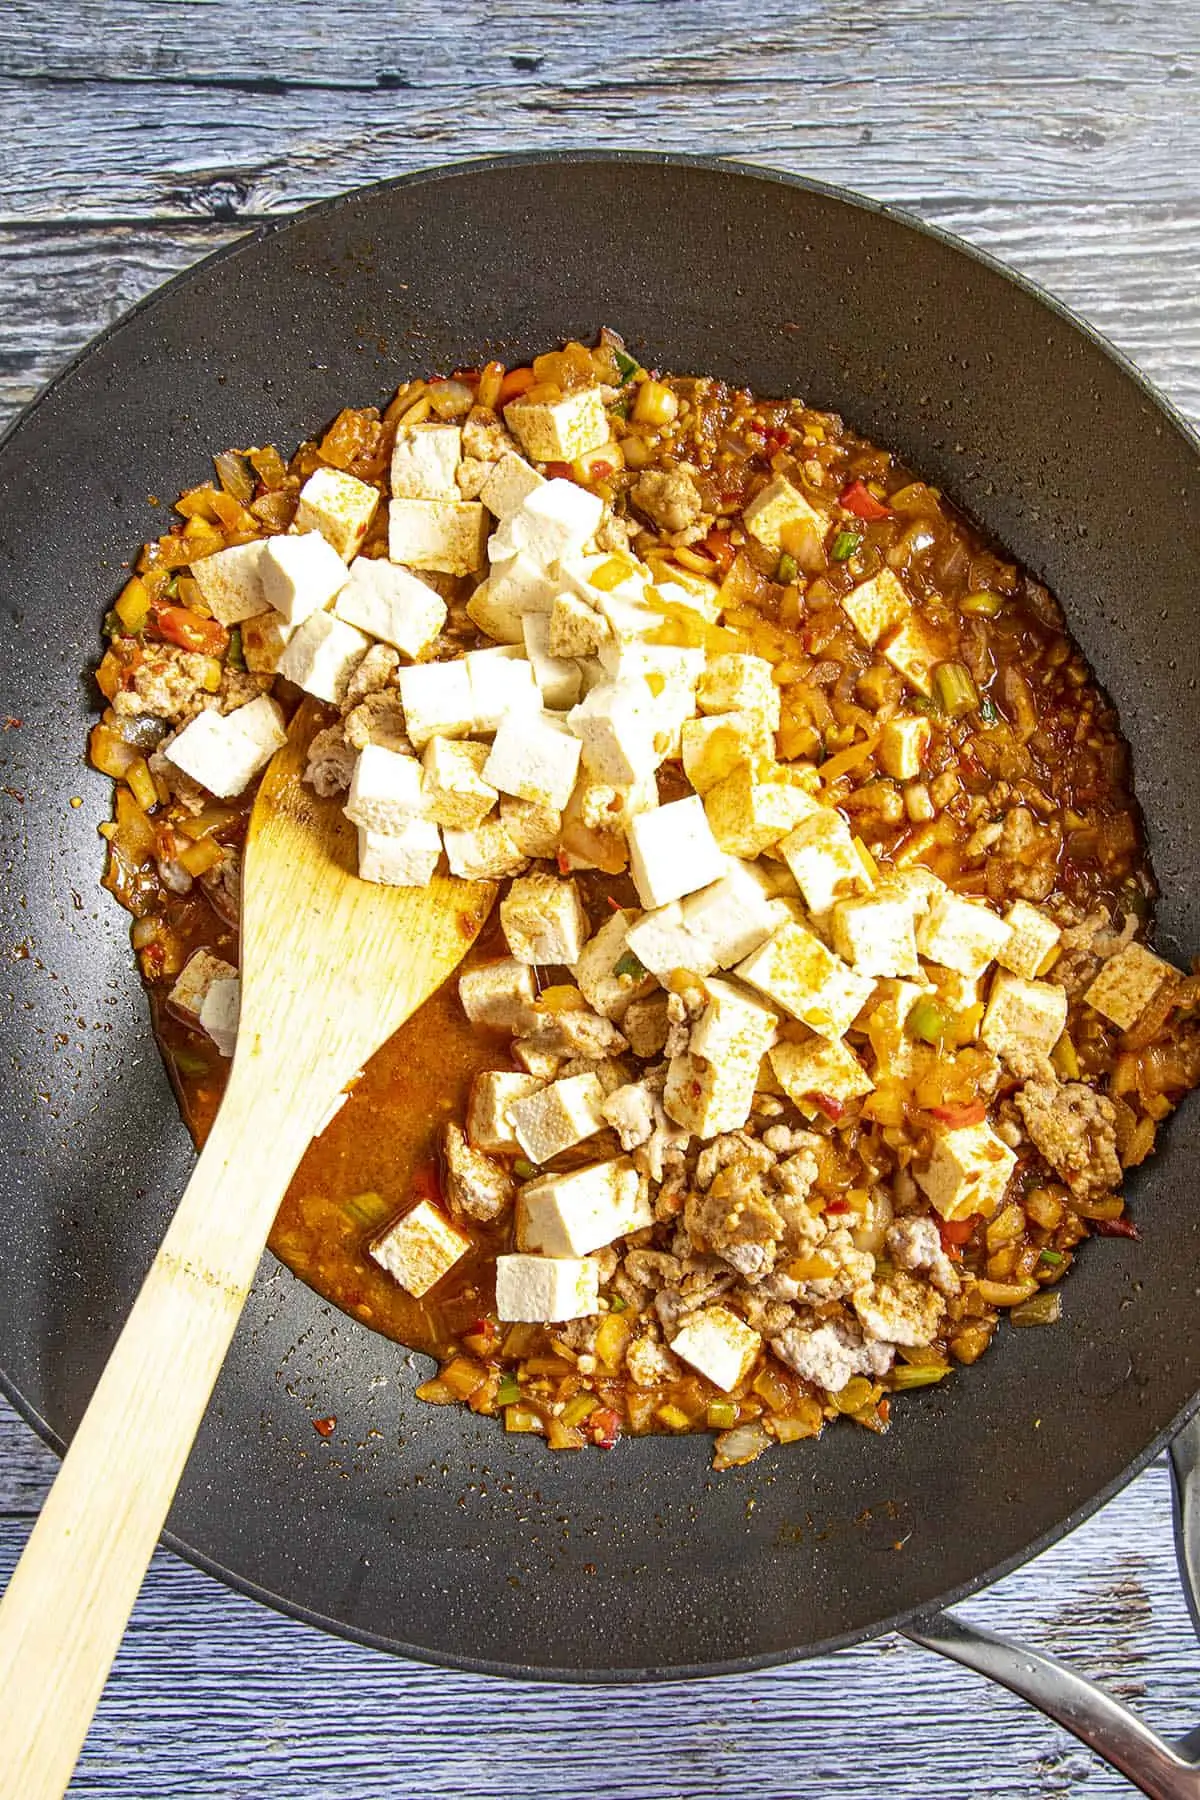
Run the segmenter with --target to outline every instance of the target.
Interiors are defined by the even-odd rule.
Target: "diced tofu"
[[[777,475],[753,498],[743,511],[743,522],[746,530],[768,549],[777,552],[788,549],[794,533],[808,529],[822,540],[828,525],[827,516],[813,508],[804,496],[783,475]]]
[[[774,771],[765,777],[751,764],[743,764],[706,792],[703,803],[714,834],[723,851],[745,858],[753,858],[777,844],[821,806],[797,779],[791,779],[784,771]]]
[[[546,573],[538,562],[523,553],[518,553],[500,561],[493,559],[488,581],[489,595],[494,606],[507,607],[522,615],[532,612],[550,614],[561,585],[557,580]]]
[[[761,713],[741,711],[684,720],[681,729],[681,749],[684,772],[697,792],[704,795],[740,767],[774,757],[775,734],[768,721]]]
[[[279,707],[270,697],[264,695],[224,716],[210,709],[197,714],[164,748],[164,755],[185,774],[219,798],[230,798],[242,792],[287,740]]]
[[[635,909],[620,909],[612,914],[584,946],[573,966],[575,981],[591,1007],[602,1016],[619,1021],[632,1001],[648,993],[655,984],[642,971],[647,967],[627,945],[627,933],[643,916]]]
[[[579,740],[544,711],[526,711],[508,715],[499,724],[482,777],[503,793],[561,812],[571,797],[578,771],[581,747]]]
[[[862,973],[882,977],[916,976],[920,971],[914,925],[914,907],[910,897],[882,890],[869,896],[836,902],[832,915],[832,943],[836,953]]]
[[[194,1026],[199,1026],[204,998],[210,987],[216,981],[237,978],[237,971],[235,967],[206,949],[199,949],[190,956],[169,993],[167,1003],[170,1009]]]
[[[473,714],[473,731],[482,734],[493,734],[505,718],[542,711],[542,699],[531,667],[519,646],[502,645],[468,652],[463,659],[470,685]]]
[[[370,645],[370,640],[360,631],[325,612],[314,612],[294,631],[279,659],[279,673],[318,699],[331,703],[338,703],[343,697],[351,675]]]
[[[523,553],[543,569],[579,553],[601,524],[604,507],[602,499],[571,481],[557,478],[547,482],[527,497],[520,507],[506,518],[489,540],[488,549],[493,562]]]
[[[932,690],[932,675],[934,667],[942,658],[927,629],[919,618],[911,616],[897,628],[884,645],[882,655],[918,692],[928,697]]]
[[[710,1305],[687,1314],[683,1326],[670,1341],[672,1351],[724,1392],[732,1392],[747,1376],[759,1352],[762,1341],[760,1335],[730,1310],[720,1305]]]
[[[389,507],[389,558],[408,567],[467,576],[485,567],[488,520],[486,509],[477,501],[393,499]]]
[[[500,813],[501,821],[521,852],[528,857],[555,858],[562,828],[562,814],[560,809],[502,794],[500,801]]]
[[[263,590],[270,605],[293,627],[313,613],[324,610],[349,581],[349,572],[341,557],[318,531],[310,531],[297,535],[278,535],[267,540],[261,564]]]
[[[689,1047],[691,1054],[714,1064],[752,1064],[756,1073],[764,1056],[774,1042],[779,1022],[778,1015],[739,991],[728,982],[717,977],[710,977],[705,984],[707,1003],[691,1034]]]
[[[599,1266],[589,1258],[547,1257],[507,1253],[496,1258],[496,1301],[498,1318],[505,1322],[553,1323],[591,1316],[598,1311]]]
[[[426,818],[411,815],[397,828],[384,834],[358,827],[358,872],[361,879],[377,884],[407,887],[424,887],[431,881],[442,847],[441,835],[436,824]]]
[[[620,1157],[561,1174],[546,1174],[527,1183],[519,1192],[516,1223],[518,1248],[551,1256],[581,1255],[609,1244],[616,1238],[653,1224],[653,1214],[636,1169],[628,1158]]]
[[[644,1060],[653,1059],[663,1050],[670,1027],[668,1009],[669,997],[665,992],[659,991],[631,1002],[621,1019],[622,1030],[634,1055]]]
[[[516,879],[499,907],[501,925],[511,953],[518,961],[541,966],[568,966],[576,964],[588,935],[588,922],[575,882],[545,873],[536,873]]]
[[[716,583],[679,566],[671,565],[669,577],[660,565],[660,572],[655,585],[658,598],[670,604],[686,606],[713,624],[718,620],[722,608],[719,588]]]
[[[1007,943],[1010,928],[982,902],[963,898],[949,889],[935,898],[917,928],[918,949],[923,957],[971,977],[981,975]]]
[[[1001,1203],[1018,1158],[985,1122],[941,1131],[935,1139],[929,1164],[914,1167],[915,1178],[936,1211],[948,1222],[979,1214],[990,1219]]]
[[[756,949],[771,935],[776,923],[770,900],[761,885],[740,861],[732,861],[726,875],[713,884],[689,896],[682,905],[682,916],[687,929],[709,945],[716,967],[727,968],[740,961]]]
[[[1107,961],[1084,995],[1086,1001],[1121,1030],[1131,1027],[1154,998],[1165,981],[1176,973],[1172,966],[1139,943],[1130,943]]]
[[[313,473],[301,488],[294,525],[297,532],[318,531],[347,564],[356,556],[379,505],[380,495],[376,488],[340,470],[324,467]]]
[[[611,431],[599,387],[589,387],[576,390],[553,402],[514,399],[504,409],[505,422],[520,442],[528,457],[537,462],[570,462],[609,441]]]
[[[814,1097],[819,1096],[836,1108],[873,1091],[874,1084],[853,1052],[844,1042],[817,1038],[801,1045],[788,1042],[776,1044],[770,1052],[771,1064],[782,1088],[791,1100],[809,1117],[826,1110],[815,1103]]]
[[[369,1255],[411,1295],[419,1299],[434,1287],[471,1247],[471,1239],[460,1231],[428,1200],[421,1202],[369,1245]]]
[[[459,995],[465,1014],[471,1023],[494,1029],[517,1033],[530,1029],[539,1017],[535,1012],[536,989],[530,967],[509,958],[468,969],[459,978]]]
[[[885,567],[878,575],[856,586],[841,599],[841,605],[867,647],[873,647],[885,633],[903,622],[911,611],[911,601],[903,585],[892,570]]]
[[[508,1109],[514,1101],[524,1099],[537,1092],[543,1084],[537,1077],[518,1071],[486,1071],[477,1074],[472,1083],[466,1121],[466,1134],[472,1147],[485,1153],[516,1153],[519,1148]]]
[[[469,829],[480,824],[492,810],[498,799],[497,790],[481,778],[489,752],[487,745],[435,735],[426,744],[422,753],[423,789],[428,815],[439,825],[456,829]]]
[[[706,654],[702,648],[654,644],[641,639],[623,640],[612,639],[600,649],[599,656],[611,679],[618,681],[634,677],[661,677],[663,682],[683,687],[693,696],[706,664]],[[652,691],[662,691],[656,684],[652,684]]]
[[[466,614],[481,632],[499,642],[520,645],[523,641],[523,616],[519,609],[508,600],[497,599],[493,593],[490,580],[486,580],[477,586],[466,605]]]
[[[692,796],[635,816],[628,825],[631,871],[640,901],[646,908],[657,908],[718,881],[728,870],[728,860],[714,838],[700,797]]]
[[[214,617],[222,624],[229,627],[266,612],[270,605],[263,587],[262,560],[270,540],[258,540],[224,549],[192,562],[191,572]]]
[[[275,674],[284,649],[293,633],[293,628],[278,614],[271,610],[245,620],[241,624],[242,650],[247,669],[252,673]]]
[[[809,814],[780,844],[780,851],[799,886],[809,910],[814,913],[823,913],[841,899],[851,897],[871,887],[871,878],[845,821],[834,808],[820,807]]]
[[[569,1059],[553,1051],[544,1050],[535,1039],[516,1039],[512,1046],[512,1055],[524,1070],[536,1077],[540,1084],[544,1084],[554,1078],[563,1064]]]
[[[235,976],[217,978],[210,983],[202,1001],[199,1020],[200,1025],[216,1046],[222,1057],[231,1058],[235,1052],[240,1006],[240,980]]]
[[[447,828],[443,834],[445,848],[451,874],[464,880],[497,880],[519,874],[525,868],[527,859],[512,840],[499,818],[487,818],[480,825],[467,829]]]
[[[544,1163],[605,1128],[606,1121],[601,1111],[604,1091],[595,1073],[585,1073],[552,1082],[535,1093],[514,1102],[510,1109],[514,1132],[523,1153],[534,1163]]]
[[[348,582],[339,595],[334,610],[337,617],[397,649],[413,661],[433,644],[446,624],[447,606],[439,594],[407,570],[383,559],[358,557],[351,565]]]
[[[399,669],[398,682],[407,733],[414,746],[420,751],[434,736],[457,738],[467,736],[473,728],[474,712],[470,681],[464,659],[427,663]]]
[[[1061,929],[1049,916],[1025,900],[1016,899],[1003,918],[1011,934],[997,955],[997,961],[1005,968],[1028,979],[1044,974],[1051,962],[1061,937]]]
[[[669,1117],[686,1130],[704,1139],[741,1129],[750,1117],[759,1074],[758,1066],[739,1062],[727,1065],[710,1063],[688,1052],[671,1057],[663,1097],[664,1109]]]
[[[881,734],[878,752],[880,765],[884,772],[894,779],[905,781],[916,779],[920,774],[932,735],[932,727],[929,720],[918,715],[900,715],[885,723]]]
[[[590,656],[598,650],[610,633],[608,622],[588,601],[568,590],[555,595],[548,617],[547,647],[555,657],[568,658]]]
[[[451,423],[437,422],[398,427],[391,462],[390,483],[392,496],[413,499],[459,499],[456,473],[462,453],[462,432],[460,426]]]
[[[552,655],[549,648],[551,617],[543,614],[527,614],[522,621],[522,632],[525,651],[544,706],[558,710],[565,710],[575,705],[579,699],[581,687],[581,674],[577,660]]]
[[[526,499],[544,485],[545,478],[523,458],[511,451],[505,453],[495,465],[480,494],[483,504],[502,521],[519,509]]]
[[[842,1036],[870,995],[874,984],[871,977],[859,974],[830,952],[821,941],[799,924],[792,922],[780,926],[767,942],[736,967],[737,974],[782,1009],[820,1035],[832,1039]]]
[[[598,685],[568,714],[568,724],[582,744],[584,764],[596,779],[616,786],[634,785],[656,770],[666,751],[658,746],[658,726],[652,697],[645,683],[637,678]]]
[[[699,976],[709,975],[717,966],[715,953],[708,940],[689,929],[678,901],[672,901],[667,905],[645,913],[629,929],[626,940],[628,949],[644,967],[661,980],[680,970]]]
[[[774,730],[778,728],[780,716],[780,694],[773,680],[772,666],[765,658],[741,653],[721,653],[710,658],[697,684],[697,699],[701,711],[706,714],[748,712],[761,714]]]
[[[402,829],[409,819],[427,813],[421,765],[415,758],[375,745],[368,745],[358,756],[345,809],[346,816],[365,830],[385,835]]]
[[[1066,1026],[1069,997],[1064,989],[1049,983],[1032,981],[1002,970],[994,978],[988,1003],[980,1029],[980,1037],[985,1046],[1001,1057],[1018,1075],[1029,1075],[1035,1072],[1054,1047]]]
[[[613,784],[598,780],[585,768],[581,768],[569,807],[570,816],[576,816],[590,830],[610,833],[627,831],[630,822],[636,815],[654,809],[659,804],[656,774],[651,773],[634,785]]]

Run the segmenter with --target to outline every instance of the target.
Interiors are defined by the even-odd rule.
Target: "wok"
[[[1053,590],[1124,720],[1161,890],[1157,944],[1178,962],[1200,947],[1200,759],[1195,754],[1200,456],[1185,426],[1112,350],[1055,304],[981,255],[871,203],[790,179],[697,160],[589,154],[470,163],[359,191],[243,241],[168,285],[92,345],[15,424],[0,453],[0,581],[6,624],[0,686],[4,941],[10,951],[0,1132],[3,1154],[0,1382],[27,1419],[56,1447],[69,1438],[185,1180],[192,1151],[150,1036],[122,916],[96,883],[110,785],[82,765],[98,625],[132,545],[165,524],[150,502],[204,477],[212,450],[253,441],[291,447],[345,404],[379,402],[407,375],[529,353],[611,322],[649,364],[700,371],[833,408],[947,491]],[[898,1404],[886,1438],[845,1427],[714,1478],[707,1437],[628,1440],[612,1455],[556,1456],[463,1410],[425,1407],[412,1396],[421,1363],[325,1304],[268,1255],[170,1519],[170,1546],[239,1588],[316,1624],[404,1654],[508,1674],[613,1681],[729,1671],[817,1653],[928,1615],[1007,1570],[1082,1520],[1151,1459],[1189,1411],[1200,1382],[1200,1212],[1193,1203],[1200,1107],[1186,1104],[1128,1190],[1142,1241],[1098,1240],[1083,1248],[1056,1329],[1004,1333],[983,1363]],[[313,1435],[312,1410],[338,1416],[328,1446]],[[916,1628],[950,1649],[948,1623]]]

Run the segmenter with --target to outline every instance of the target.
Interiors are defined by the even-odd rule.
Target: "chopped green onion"
[[[188,1076],[198,1076],[208,1071],[210,1065],[206,1057],[187,1048],[179,1047],[172,1051],[172,1059],[179,1072]]]
[[[796,581],[798,569],[798,565],[795,557],[786,552],[780,556],[775,579],[782,584],[789,584]]]
[[[831,561],[844,562],[850,559],[859,549],[863,540],[862,533],[847,528],[839,530],[835,536],[830,551]]]
[[[911,710],[924,716],[933,717],[937,715],[937,707],[931,699],[922,695],[917,695],[908,703]]]
[[[618,977],[629,976],[639,981],[645,978],[647,970],[635,954],[627,949],[614,965],[613,974]]]
[[[897,1390],[907,1390],[937,1383],[950,1373],[949,1365],[933,1363],[919,1365],[897,1365],[892,1372],[892,1385]]]
[[[628,1308],[628,1303],[621,1295],[615,1295],[611,1298],[610,1305],[610,1311],[615,1314],[623,1313]]]
[[[712,1400],[707,1404],[706,1421],[708,1426],[715,1429],[727,1429],[735,1425],[737,1420],[737,1404],[731,1400]]]
[[[522,1179],[530,1179],[534,1173],[534,1166],[525,1158],[516,1158],[513,1165],[514,1173]]]
[[[984,695],[981,700],[979,710],[981,721],[986,725],[991,725],[997,723],[999,716],[999,712],[989,695]]]
[[[947,1021],[945,1013],[936,1002],[928,998],[920,998],[907,1014],[906,1027],[908,1034],[925,1042],[936,1045],[941,1043],[946,1033]]]
[[[585,1391],[578,1394],[567,1402],[561,1415],[562,1423],[567,1426],[574,1426],[583,1422],[600,1404],[598,1397],[593,1393]]]
[[[515,1376],[510,1373],[502,1375],[497,1391],[496,1398],[497,1405],[506,1406],[515,1404],[520,1401],[521,1395],[520,1388]]]
[[[613,354],[621,379],[621,385],[627,383],[638,371],[640,366],[636,359],[632,357],[622,349],[614,347]]]
[[[1041,1291],[1012,1309],[1009,1316],[1013,1325],[1019,1327],[1044,1326],[1058,1321],[1061,1316],[1062,1300],[1060,1291],[1055,1287]]]
[[[240,626],[234,626],[231,631],[226,660],[228,666],[243,670],[247,668],[244,652],[241,630]]]
[[[128,634],[119,614],[114,610],[109,611],[105,616],[102,627],[104,636],[111,640]]]
[[[967,616],[986,617],[996,617],[1004,604],[1002,595],[986,591],[978,591],[967,595],[958,602],[958,610]]]
[[[1039,1261],[1051,1267],[1058,1267],[1063,1263],[1064,1259],[1061,1253],[1048,1248],[1041,1250]]]
[[[342,1202],[343,1210],[357,1223],[365,1227],[371,1227],[381,1222],[382,1218],[391,1210],[390,1204],[376,1191],[367,1191],[349,1197]]]
[[[629,395],[625,395],[606,409],[610,416],[628,420],[631,408],[631,399]]]
[[[938,665],[933,672],[933,684],[935,697],[942,712],[952,718],[959,718],[976,709],[979,703],[979,695],[974,681],[966,667],[962,663],[946,662]]]

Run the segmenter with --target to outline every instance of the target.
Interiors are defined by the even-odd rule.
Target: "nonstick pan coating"
[[[678,159],[567,156],[468,165],[362,191],[250,239],[168,286],[85,353],[20,422],[0,452],[0,587],[5,613],[0,732],[7,1077],[0,1099],[6,1177],[0,1195],[0,1365],[6,1390],[43,1433],[60,1444],[79,1416],[188,1172],[192,1152],[154,1049],[121,915],[97,884],[110,785],[82,764],[99,620],[133,544],[164,529],[168,501],[226,444],[298,442],[345,404],[381,402],[403,377],[498,356],[508,361],[610,322],[651,365],[705,371],[833,408],[948,491],[1056,591],[1125,723],[1162,890],[1158,944],[1178,960],[1199,948],[1196,572],[1200,565],[1200,460],[1187,431],[1115,355],[1041,296],[976,255],[879,208],[782,178]],[[1143,1464],[1200,1385],[1200,1211],[1194,1202],[1200,1107],[1184,1105],[1155,1160],[1128,1184],[1143,1240],[1090,1242],[1068,1282],[1057,1328],[1002,1334],[981,1364],[897,1405],[886,1438],[844,1427],[714,1478],[707,1437],[625,1441],[610,1455],[555,1456],[466,1412],[416,1402],[417,1360],[322,1303],[268,1255],[170,1519],[170,1542],[238,1587],[351,1636],[455,1664],[575,1678],[637,1678],[748,1666],[841,1644],[984,1582],[1075,1522]],[[325,1443],[310,1420],[331,1413],[338,1429]]]

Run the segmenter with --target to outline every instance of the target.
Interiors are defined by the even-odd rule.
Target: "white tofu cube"
[[[1135,942],[1127,945],[1106,961],[1084,996],[1088,1004],[1123,1031],[1131,1027],[1154,998],[1165,981],[1177,973],[1172,966],[1148,950],[1144,945]]]
[[[591,1072],[552,1082],[535,1093],[513,1102],[510,1113],[516,1138],[525,1156],[534,1163],[544,1163],[605,1128],[606,1123],[601,1108],[605,1095],[597,1076]]]
[[[375,745],[368,745],[358,756],[345,809],[346,816],[366,831],[385,835],[402,829],[410,818],[427,814],[421,764],[413,757]]]
[[[528,860],[512,840],[499,818],[489,818],[473,828],[463,829],[448,828],[444,831],[443,838],[451,874],[463,880],[498,880],[521,873]]]
[[[965,1219],[976,1213],[990,1219],[1001,1204],[1017,1161],[1015,1153],[996,1135],[985,1121],[977,1124],[941,1131],[935,1138],[930,1161],[923,1167],[919,1164],[914,1167],[915,1178],[936,1211],[947,1221]]]
[[[928,719],[917,715],[898,715],[886,723],[882,730],[878,752],[880,765],[884,772],[894,779],[904,781],[915,780],[920,774],[932,735],[932,727]]]
[[[414,746],[420,751],[434,736],[457,738],[467,736],[474,727],[474,710],[470,681],[464,659],[426,663],[400,669],[397,677],[407,733]]]
[[[422,1201],[368,1246],[370,1256],[416,1298],[421,1298],[438,1283],[471,1247],[471,1239],[456,1227],[430,1201]]]
[[[716,840],[725,852],[744,858],[755,858],[787,837],[803,820],[823,809],[793,770],[762,770],[757,765],[741,764],[704,794],[705,809]]]
[[[222,624],[229,627],[266,612],[270,605],[263,587],[262,562],[270,540],[257,540],[249,543],[229,547],[197,560],[191,564],[191,573],[214,617]]]
[[[543,1085],[539,1078],[523,1072],[511,1071],[485,1071],[476,1075],[472,1084],[466,1120],[466,1135],[473,1148],[489,1154],[516,1154],[519,1148],[508,1109],[514,1101],[524,1099],[537,1092]]]
[[[928,697],[932,690],[933,668],[943,659],[927,628],[921,619],[910,615],[889,637],[883,647],[882,656],[920,693]]]
[[[230,798],[242,792],[287,740],[280,709],[272,699],[264,695],[229,714],[221,715],[211,708],[198,714],[164,748],[164,755],[185,774],[219,798]]]
[[[377,884],[404,887],[425,887],[432,879],[442,848],[441,835],[436,825],[426,817],[410,816],[399,827],[384,834],[358,827],[358,872],[361,879]]]
[[[578,554],[600,525],[603,515],[604,501],[571,481],[556,478],[547,482],[527,497],[520,507],[504,520],[488,542],[488,551],[493,562],[523,553],[536,565],[548,571],[555,563]]]
[[[235,1050],[240,1009],[240,979],[235,975],[216,979],[210,983],[202,1001],[199,1022],[201,1027],[211,1039],[223,1057],[232,1058]]]
[[[780,693],[774,682],[772,666],[765,658],[741,653],[721,653],[710,658],[697,684],[697,700],[701,711],[706,714],[745,712],[762,714],[773,730],[778,728],[780,717]]]
[[[702,977],[709,974],[717,967],[715,953],[708,939],[688,929],[679,901],[672,901],[665,906],[646,912],[629,928],[626,939],[627,949],[645,969],[663,981],[679,970]]]
[[[633,786],[654,772],[666,751],[658,745],[659,728],[652,697],[644,681],[634,679],[597,685],[568,715],[569,727],[582,743],[584,764],[597,780],[617,786]]]
[[[670,1341],[672,1351],[727,1394],[737,1388],[749,1373],[758,1355],[762,1341],[760,1335],[730,1310],[719,1304],[697,1309],[686,1316],[683,1326]]]
[[[680,745],[684,771],[695,790],[702,796],[742,766],[773,759],[775,751],[775,732],[761,713],[742,711],[685,720],[682,724]]]
[[[911,612],[911,602],[907,592],[891,568],[884,568],[879,574],[855,587],[841,599],[841,604],[863,642],[872,648],[886,632],[901,624]]]
[[[389,507],[389,558],[415,569],[425,569],[459,575],[469,575],[485,567],[488,520],[486,509],[477,501],[393,499]]]
[[[573,658],[590,656],[599,650],[611,633],[608,622],[588,601],[568,590],[555,595],[548,617],[547,648],[557,658]]]
[[[528,614],[522,620],[522,635],[526,654],[544,706],[559,710],[565,710],[575,705],[579,699],[581,687],[581,673],[577,660],[552,655],[549,648],[551,617],[543,614]]]
[[[593,1010],[605,1017],[620,1021],[632,1001],[651,991],[655,983],[643,972],[647,967],[627,943],[627,933],[643,916],[635,909],[621,909],[612,913],[584,946],[573,966],[574,979]]]
[[[1043,975],[1051,964],[1061,937],[1061,929],[1049,916],[1025,900],[1016,899],[1003,918],[1011,934],[998,953],[997,960],[1004,968],[1028,979]]]
[[[477,586],[466,605],[466,614],[481,632],[499,642],[521,645],[524,641],[522,613],[510,602],[496,599],[493,594],[490,581],[486,580]]]
[[[312,613],[324,610],[349,581],[349,572],[343,560],[319,532],[311,531],[298,535],[279,535],[267,540],[261,566],[263,590],[271,606],[292,626],[297,626]]]
[[[199,949],[191,955],[176,980],[168,996],[167,1004],[170,1009],[193,1027],[200,1027],[204,997],[214,982],[237,978],[237,971],[235,967],[206,949]]]
[[[483,779],[482,773],[489,751],[486,745],[434,735],[426,744],[422,753],[423,791],[427,813],[437,824],[454,829],[470,829],[482,823],[497,803],[498,791]]]
[[[418,658],[436,641],[445,624],[448,609],[440,595],[407,570],[383,559],[357,557],[350,568],[348,582],[339,595],[334,610],[339,618],[397,649],[412,661]]]
[[[781,925],[770,939],[737,967],[736,973],[769,1000],[825,1038],[834,1039],[842,1036],[873,991],[873,979],[849,968],[809,931],[795,922]]]
[[[562,813],[560,809],[506,795],[500,797],[500,820],[524,856],[553,859],[557,853],[562,827]]]
[[[562,812],[570,799],[578,771],[581,747],[578,739],[542,711],[513,712],[500,722],[482,776],[502,793]]]
[[[556,401],[531,401],[521,398],[514,399],[504,409],[505,422],[520,442],[527,456],[535,462],[570,462],[609,441],[611,431],[599,386],[576,389]]]
[[[707,1003],[691,1034],[689,1049],[692,1055],[714,1064],[748,1064],[757,1073],[763,1057],[774,1043],[779,1022],[778,1015],[742,993],[722,978],[710,977],[705,984]]]
[[[1007,943],[1010,928],[982,902],[963,898],[947,888],[944,893],[936,896],[917,928],[918,949],[923,957],[970,977],[981,975]]]
[[[516,614],[539,613],[550,614],[561,585],[554,576],[548,574],[537,561],[523,553],[517,553],[502,560],[493,559],[488,581],[489,597],[493,605],[512,609]]]
[[[809,911],[823,914],[838,900],[851,897],[871,888],[872,879],[844,818],[832,808],[820,807],[809,814],[780,844],[781,853],[800,888]]]
[[[519,1192],[516,1221],[518,1249],[553,1256],[581,1255],[609,1244],[616,1238],[653,1224],[653,1213],[636,1169],[628,1158],[620,1157],[564,1173],[543,1175],[525,1184]]]
[[[506,1253],[496,1258],[496,1294],[497,1316],[503,1322],[555,1323],[594,1315],[598,1310],[599,1267],[596,1262],[588,1258],[550,1257]]]
[[[682,905],[682,916],[687,929],[709,945],[716,967],[727,968],[740,961],[765,942],[775,928],[775,916],[769,898],[760,884],[740,861],[732,861],[726,875],[712,885],[689,896]]]
[[[467,970],[459,978],[459,995],[466,1016],[471,1023],[516,1034],[531,1029],[539,1017],[535,1010],[536,991],[531,968],[508,957]]]
[[[777,1043],[770,1052],[771,1065],[783,1091],[809,1118],[819,1113],[833,1116],[850,1101],[873,1091],[874,1084],[853,1052],[843,1041],[828,1041],[817,1038],[803,1044]]]
[[[279,614],[271,610],[243,621],[240,628],[244,658],[248,672],[274,675],[278,670],[279,660],[294,630]]]
[[[988,1004],[980,1028],[980,1037],[985,1046],[1003,1059],[1017,1075],[1030,1075],[1036,1072],[1050,1054],[1066,1026],[1069,1000],[1065,989],[1048,983],[1032,981],[1002,970],[994,978]]]
[[[664,1108],[669,1118],[703,1140],[741,1129],[750,1118],[758,1077],[758,1067],[740,1063],[725,1065],[710,1063],[688,1052],[671,1057],[663,1097]]]
[[[462,454],[462,431],[460,426],[446,422],[400,426],[397,430],[390,471],[390,488],[393,496],[410,499],[459,499],[456,473]]]
[[[535,873],[515,880],[500,906],[500,921],[510,952],[518,961],[541,966],[571,966],[578,960],[588,934],[588,922],[575,882],[546,873]]]
[[[489,511],[502,521],[520,508],[524,501],[545,484],[545,478],[523,458],[513,452],[506,452],[494,466],[480,494],[480,498]]]
[[[836,902],[832,914],[832,941],[834,950],[861,973],[883,977],[916,976],[920,971],[914,924],[914,907],[910,896],[882,890],[868,896]]]
[[[647,908],[657,908],[720,880],[728,871],[728,859],[715,840],[700,797],[694,795],[633,817],[628,828],[631,871],[640,902]]]
[[[325,612],[313,612],[294,631],[279,659],[279,673],[320,700],[336,704],[343,698],[351,675],[370,645],[370,639],[353,627]]]
[[[467,653],[463,659],[470,685],[473,714],[473,732],[481,734],[493,734],[503,720],[542,711],[543,702],[532,669],[519,646],[500,645]]]
[[[788,548],[798,531],[812,531],[822,541],[829,523],[827,516],[813,507],[802,494],[783,475],[777,475],[765,485],[743,510],[743,522],[746,530],[766,548],[777,553]]]
[[[380,494],[376,488],[340,470],[321,467],[312,474],[301,489],[294,524],[296,532],[319,532],[337,553],[344,563],[349,563],[358,552],[380,502]]]

